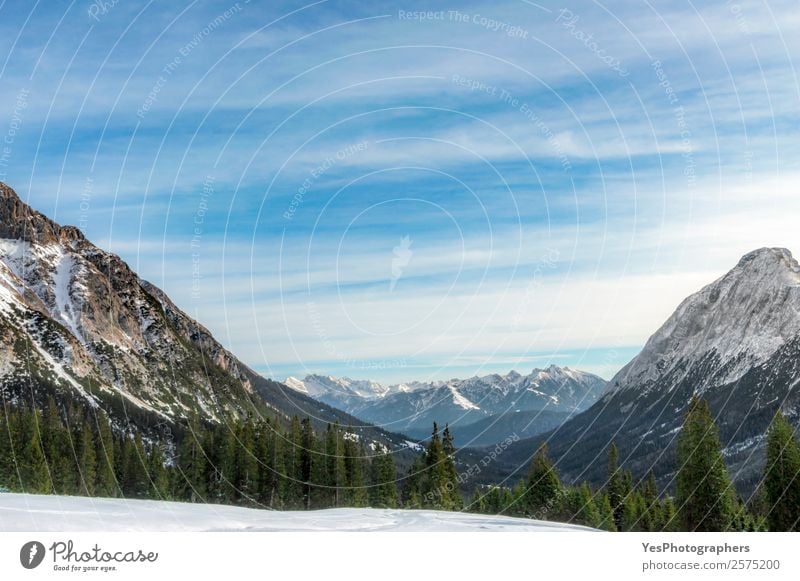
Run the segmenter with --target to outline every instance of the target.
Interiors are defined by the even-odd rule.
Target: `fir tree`
[[[117,496],[118,488],[114,472],[114,455],[113,437],[110,423],[108,417],[105,413],[100,412],[95,416],[97,424],[97,436],[95,444],[95,453],[97,461],[95,492],[99,497],[112,497]]]
[[[33,493],[52,493],[53,489],[49,468],[42,448],[39,427],[41,420],[39,412],[21,413],[20,418],[20,427],[21,447],[18,460],[19,471],[23,491]]]
[[[284,457],[286,479],[285,480],[284,495],[282,502],[286,508],[293,509],[298,509],[303,508],[303,476],[301,464],[301,430],[299,418],[296,416],[292,418],[289,431],[285,438]]]
[[[418,509],[423,507],[422,489],[425,472],[427,468],[425,454],[416,457],[409,469],[404,480],[402,499],[404,508],[411,509]]]
[[[770,531],[800,531],[800,449],[794,435],[794,430],[784,415],[778,410],[769,428],[768,433],[763,487],[767,506],[767,521]]]
[[[388,452],[376,456],[372,459],[371,466],[371,497],[370,501],[372,506],[378,508],[396,508],[398,503],[398,497],[396,481],[397,480],[395,463],[392,457]]]
[[[450,507],[450,499],[451,491],[448,486],[450,478],[443,445],[439,435],[437,423],[434,421],[431,439],[425,453],[425,468],[421,480],[421,495],[422,507],[446,510]]]
[[[654,473],[649,471],[647,480],[644,485],[642,495],[645,509],[643,517],[644,521],[643,528],[647,531],[658,531],[662,529],[664,525],[661,505],[659,501],[658,489]]]
[[[269,454],[267,477],[265,481],[266,493],[268,497],[268,505],[273,508],[282,508],[285,495],[285,490],[287,481],[286,474],[284,447],[284,437],[279,431],[277,425],[270,427],[268,454]]]
[[[236,501],[238,497],[236,488],[233,482],[236,447],[236,442],[232,426],[220,424],[213,431],[213,436],[210,443],[211,448],[210,468],[212,476],[208,484],[208,493],[210,497],[224,503],[231,503]]]
[[[169,499],[169,477],[167,469],[165,465],[165,457],[159,444],[155,443],[150,451],[147,460],[148,472],[150,484],[149,491],[151,498],[159,500]]]
[[[602,522],[602,518],[591,489],[587,483],[583,482],[580,486],[574,489],[575,510],[574,514],[577,521],[592,527],[598,528]]]
[[[301,423],[300,462],[300,480],[303,484],[303,506],[307,509],[311,508],[312,467],[312,457],[315,445],[314,436],[309,418],[304,418]]]
[[[676,532],[680,530],[680,521],[672,498],[667,496],[662,503],[661,510],[662,514],[663,524],[660,530],[664,532]]]
[[[208,470],[206,453],[201,442],[202,435],[200,425],[197,416],[193,415],[189,422],[188,428],[181,441],[178,452],[178,468],[173,487],[174,493],[177,497],[185,499],[191,502],[204,502],[208,493],[207,482]]]
[[[616,443],[612,441],[609,450],[606,491],[614,514],[615,525],[618,530],[624,530],[623,525],[623,516],[625,509],[625,500],[631,491],[631,474],[619,467],[619,456]]]
[[[545,519],[553,513],[559,510],[562,490],[558,475],[547,455],[547,445],[543,444],[537,451],[530,466],[527,479],[526,506],[529,517],[537,519]]]
[[[344,457],[344,440],[338,422],[336,425],[328,424],[325,436],[326,458],[326,484],[331,487],[329,493],[330,501],[330,505],[335,507],[342,506],[344,501],[344,487],[346,483],[346,469]]]
[[[676,481],[676,491],[677,509],[684,528],[688,531],[725,531],[729,529],[734,515],[734,507],[732,487],[722,456],[718,430],[706,402],[694,397],[685,418],[678,445],[678,471]]]
[[[233,471],[233,485],[239,496],[245,500],[253,501],[257,495],[258,475],[258,462],[254,453],[255,443],[255,429],[252,418],[246,418],[245,420],[236,422],[234,427],[235,433],[235,442]]]
[[[599,518],[597,528],[604,530],[616,532],[618,529],[616,523],[614,513],[607,490],[599,494],[596,500]]]
[[[13,458],[11,432],[10,428],[9,417],[12,412],[4,405],[0,410],[0,488],[11,490],[15,488],[15,472]]]
[[[364,463],[363,459],[365,455],[358,441],[356,434],[349,428],[345,435],[344,444],[344,460],[346,476],[346,486],[348,506],[360,507],[366,506],[368,502],[368,496],[364,484]]]
[[[95,486],[97,474],[97,467],[95,443],[93,433],[87,420],[80,424],[75,439],[78,443],[78,449],[77,454],[81,486],[80,493],[89,496],[93,496],[95,492]]]
[[[449,425],[446,423],[442,436],[442,442],[443,460],[444,464],[443,469],[445,484],[445,493],[446,497],[443,503],[447,510],[459,510],[463,508],[463,501],[459,489],[459,477],[455,461],[456,450],[453,437],[449,429]]]

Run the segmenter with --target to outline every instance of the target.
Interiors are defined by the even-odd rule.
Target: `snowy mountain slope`
[[[779,248],[764,248],[745,255],[731,271],[685,300],[665,323],[647,342],[641,353],[620,371],[609,383],[610,390],[623,390],[630,387],[645,391],[656,381],[669,374],[674,384],[680,382],[700,360],[715,360],[703,376],[704,384],[697,387],[701,391],[706,387],[735,381],[751,368],[768,360],[787,340],[800,335],[800,266],[788,250]],[[679,367],[684,373],[674,373]]]
[[[91,498],[0,493],[0,531],[5,532],[115,532],[266,531],[435,532],[590,532],[594,530],[582,526],[518,518],[442,511],[353,508],[330,509],[314,511],[272,511],[217,505],[138,500]]]
[[[684,300],[663,326],[648,340],[642,351],[609,382],[609,387],[595,405],[546,435],[515,443],[503,458],[509,471],[524,463],[542,440],[546,438],[560,468],[568,478],[589,477],[600,483],[604,475],[607,447],[615,439],[625,464],[640,476],[651,468],[667,484],[674,473],[674,448],[687,405],[694,393],[706,398],[717,418],[727,463],[741,492],[753,491],[763,464],[764,434],[777,409],[782,408],[796,425],[800,418],[800,334],[800,267],[786,249],[765,248],[746,254],[729,273]]]
[[[177,307],[163,291],[141,278],[118,256],[104,251],[89,242],[77,228],[58,225],[23,202],[12,189],[0,182],[0,389],[6,402],[25,401],[40,405],[50,395],[60,401],[102,408],[122,423],[138,423],[138,427],[179,421],[196,412],[200,417],[211,421],[252,413],[265,413],[278,416],[309,415],[319,428],[332,421],[362,429],[357,419],[257,374],[216,341],[208,330]],[[401,438],[364,426],[376,440],[402,442]]]
[[[521,412],[545,412],[563,414],[562,419],[589,407],[597,398],[605,387],[605,380],[591,374],[550,365],[547,369],[536,369],[524,376],[514,371],[504,375],[494,374],[485,376],[426,383],[420,382],[384,386],[375,382],[357,382],[348,378],[309,376],[302,380],[290,378],[285,382],[289,386],[342,409],[365,421],[379,425],[389,430],[420,436],[429,432],[433,422],[452,424],[455,434],[467,434],[466,426],[490,417],[501,424],[496,431],[500,441],[512,433],[502,428],[505,415]],[[540,430],[553,428],[552,422]],[[470,442],[462,436],[463,443]]]

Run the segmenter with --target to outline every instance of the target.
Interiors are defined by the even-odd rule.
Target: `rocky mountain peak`
[[[67,227],[63,228],[22,201],[16,192],[5,183],[0,182],[0,239],[12,239],[41,244],[51,244],[61,240],[62,235],[72,239],[83,238],[82,234],[76,227]],[[66,233],[62,232],[66,228],[70,228]]]
[[[800,265],[789,250],[784,248],[762,248],[744,255],[730,274],[734,276],[743,276],[754,281],[764,282],[773,281],[778,284],[800,284]]]
[[[706,368],[702,380],[706,386],[735,380],[751,367],[764,361],[789,340],[800,335],[800,266],[786,248],[762,248],[746,254],[731,271],[683,301],[663,326],[650,337],[641,353],[620,371],[610,382],[610,390],[627,387],[642,388],[673,370],[672,383],[678,383],[701,360]]]

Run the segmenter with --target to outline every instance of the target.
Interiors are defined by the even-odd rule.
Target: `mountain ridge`
[[[796,424],[800,421],[800,395],[796,387],[800,382],[800,265],[785,248],[761,248],[745,254],[729,272],[685,299],[661,327],[649,338],[641,352],[613,377],[606,392],[591,407],[550,432],[513,444],[502,459],[507,474],[516,473],[541,443],[547,442],[554,460],[568,481],[586,478],[599,485],[604,481],[608,445],[615,440],[623,463],[641,478],[651,469],[663,485],[670,485],[675,474],[674,451],[684,414],[693,394],[706,398],[719,426],[724,455],[738,489],[745,494],[752,494],[760,476],[766,429],[779,408]]]
[[[492,427],[491,432],[498,435],[500,441],[506,437],[498,425],[513,419],[519,435],[530,435],[552,428],[557,419],[564,419],[586,408],[598,398],[607,384],[604,379],[589,373],[551,365],[545,369],[537,368],[526,376],[514,371],[504,374],[492,374],[461,379],[400,383],[387,386],[373,381],[308,374],[303,380],[291,377],[284,382],[289,386],[371,423],[418,438],[425,438],[434,423],[449,424],[459,445],[473,445],[486,444],[485,433],[476,430],[478,424]],[[518,419],[511,415],[520,412],[536,412],[524,428],[519,428]]]
[[[163,290],[140,278],[123,259],[94,245],[75,226],[62,226],[25,204],[13,189],[0,181],[0,330],[0,390],[5,401],[39,406],[50,396],[63,405],[79,404],[108,412],[119,426],[145,430],[154,425],[177,425],[193,415],[210,422],[254,414],[271,414],[287,420],[292,415],[309,416],[317,428],[336,422],[370,434],[370,438],[398,445],[404,440],[259,375],[218,342],[208,329],[182,311]]]

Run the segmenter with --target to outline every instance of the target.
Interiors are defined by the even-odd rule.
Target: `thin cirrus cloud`
[[[446,377],[551,362],[613,374],[685,295],[732,267],[740,254],[759,246],[785,245],[800,251],[791,216],[797,215],[795,129],[800,91],[792,54],[797,54],[800,22],[790,2],[742,2],[703,6],[683,2],[580,4],[567,9],[522,2],[472,2],[435,20],[413,20],[400,14],[431,8],[423,2],[356,4],[331,1],[300,6],[294,3],[116,3],[94,18],[75,3],[59,14],[25,3],[7,2],[0,8],[1,110],[10,113],[0,129],[17,128],[3,177],[40,210],[80,227],[164,289],[254,367],[273,376],[314,372],[359,375],[390,381]],[[517,36],[505,34],[504,23],[518,27]]]

